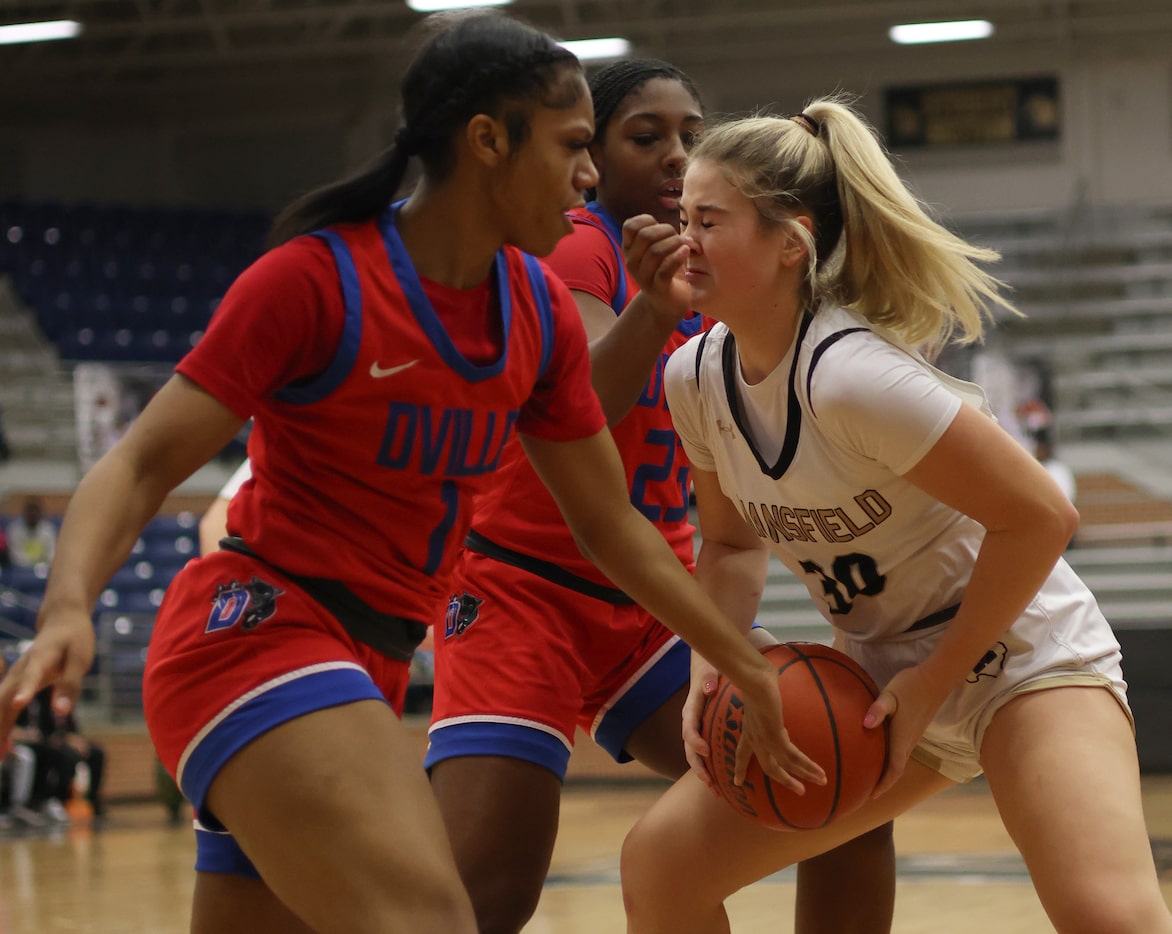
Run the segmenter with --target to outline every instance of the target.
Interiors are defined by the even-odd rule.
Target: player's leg
[[[397,931],[442,934],[475,931],[474,915],[459,878],[442,822],[414,747],[401,723],[387,705],[378,701],[360,701],[308,713],[271,729],[234,754],[211,782],[205,806],[229,830],[274,895],[313,931],[352,934]],[[210,917],[206,899],[228,895],[227,887],[211,884],[197,890],[194,918]],[[237,886],[242,916],[252,913],[250,890]],[[228,930],[251,930],[238,924]]]
[[[901,780],[893,789],[822,830],[782,833],[762,827],[731,811],[724,800],[713,796],[697,777],[689,775],[677,782],[640,820],[624,842],[622,861],[622,887],[630,934],[667,934],[686,930],[695,934],[724,934],[730,930],[723,903],[730,895],[747,885],[785,867],[830,850],[889,821],[912,806],[954,783],[916,761],[910,761]]]
[[[895,898],[895,852],[890,821],[823,854],[804,860],[798,864],[795,934],[887,934],[891,929]],[[680,717],[687,691],[686,687],[657,710],[633,732],[625,748],[638,760],[662,775],[674,777],[686,773],[687,763],[683,759]],[[849,899],[841,897],[844,890],[853,893]]]
[[[443,629],[436,632],[436,675],[429,748],[425,760],[462,880],[472,900],[481,934],[512,934],[521,930],[536,910],[549,866],[558,829],[561,789],[570,755],[586,663],[578,640],[590,633],[594,616],[609,611],[606,603],[556,585],[534,574],[472,552],[465,552],[457,564],[453,599]]]
[[[335,618],[291,580],[254,559],[224,551],[190,562],[174,581],[158,614],[144,678],[144,712],[160,759],[182,788],[203,827],[224,833],[197,835],[197,872],[262,877],[268,889],[208,879],[197,888],[193,918],[200,932],[245,932],[273,920],[272,929],[280,930],[274,896],[314,931],[474,931],[474,923],[418,753],[397,716],[409,676],[408,666],[351,638]],[[235,612],[252,605],[252,593],[266,585],[265,615],[242,618]],[[220,839],[224,845],[209,853],[206,838]],[[240,580],[251,581],[245,601]]]
[[[472,899],[480,934],[501,934],[520,931],[536,910],[551,859],[558,828],[561,787],[561,779],[546,767],[525,760],[500,756],[463,756],[443,760],[431,768],[432,788],[443,815],[459,871]]]
[[[888,934],[891,928],[895,897],[895,854],[891,825],[890,821],[827,852],[798,863],[795,934]],[[660,683],[684,685],[651,712],[631,732],[624,745],[625,752],[663,776],[675,779],[687,772],[681,735],[682,708],[687,696],[690,662],[687,653],[658,652],[657,647],[666,640],[657,636],[653,629],[663,629],[653,620],[631,643],[644,648],[632,651],[632,663],[643,672],[643,680],[659,679]],[[640,690],[624,678],[621,683],[633,694]],[[855,893],[848,899],[841,897],[844,889]],[[652,655],[655,661],[646,661],[641,655]],[[656,699],[660,694],[643,691]]]
[[[1004,823],[1026,861],[1039,896],[1055,928],[1063,934],[1166,934],[1172,930],[1172,919],[1160,891],[1142,811],[1137,755],[1130,721],[1114,696],[1106,688],[1074,686],[1041,690],[1019,696],[997,711],[985,733],[981,748],[981,761]]]
[[[797,867],[795,934],[889,934],[892,925],[895,902],[896,869],[892,822],[889,821],[825,853],[800,861]],[[850,898],[843,898],[843,892],[851,892]]]
[[[194,934],[249,932],[253,934],[313,934],[313,930],[284,905],[261,879],[227,873],[197,872],[190,931]]]

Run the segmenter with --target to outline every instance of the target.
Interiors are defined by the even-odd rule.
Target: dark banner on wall
[[[1061,114],[1058,79],[1054,77],[1026,78],[888,88],[885,93],[887,144],[892,149],[900,149],[995,145],[1058,140],[1061,134]]]

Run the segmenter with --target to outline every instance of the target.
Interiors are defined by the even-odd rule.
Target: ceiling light
[[[82,32],[82,26],[79,22],[71,20],[50,21],[14,24],[0,26],[0,44],[15,44],[74,38]]]
[[[621,38],[597,38],[581,40],[565,41],[558,43],[573,53],[582,61],[594,61],[606,59],[619,59],[628,55],[631,47],[628,40]]]
[[[514,0],[406,0],[408,7],[418,12],[428,13],[445,10],[479,7],[508,5]]]
[[[962,21],[910,24],[893,26],[889,31],[890,39],[899,44],[914,44],[982,39],[991,36],[994,31],[993,23],[985,20],[968,20]]]

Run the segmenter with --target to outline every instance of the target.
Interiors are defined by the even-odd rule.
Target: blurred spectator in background
[[[4,528],[0,526],[0,570],[4,570],[11,565],[11,556],[6,534]]]
[[[85,795],[95,818],[102,818],[105,808],[101,793],[105,757],[103,748],[82,735],[72,711],[63,716],[56,713],[52,705],[52,686],[41,690],[17,719],[17,726],[12,735],[14,740],[30,747],[37,756],[31,807],[53,821],[66,822],[68,818],[64,803],[73,795],[74,779],[79,763],[86,763],[89,775]]]
[[[7,529],[8,545],[12,563],[24,567],[32,567],[38,564],[51,562],[55,551],[57,532],[55,524],[45,517],[41,499],[31,496],[25,500],[21,515],[9,523]]]
[[[28,746],[14,742],[8,753],[0,762],[0,831],[42,827],[46,822],[42,816],[28,806],[31,799],[35,774],[35,752]]]

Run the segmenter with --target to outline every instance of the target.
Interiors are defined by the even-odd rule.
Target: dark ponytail
[[[410,156],[419,156],[424,174],[432,181],[441,181],[450,171],[454,157],[453,139],[474,115],[483,113],[504,119],[512,143],[517,146],[527,138],[529,113],[535,103],[558,108],[572,106],[580,95],[554,93],[563,68],[581,69],[575,56],[542,31],[495,11],[432,15],[424,22],[432,31],[405,74],[401,88],[402,126],[390,146],[355,174],[302,195],[280,212],[267,239],[270,247],[330,224],[365,220],[378,215],[396,195],[405,178]]]
[[[303,194],[283,209],[275,221],[268,236],[268,247],[275,247],[302,234],[337,223],[362,220],[378,215],[394,197],[405,176],[409,158],[405,147],[395,142],[354,174]]]

